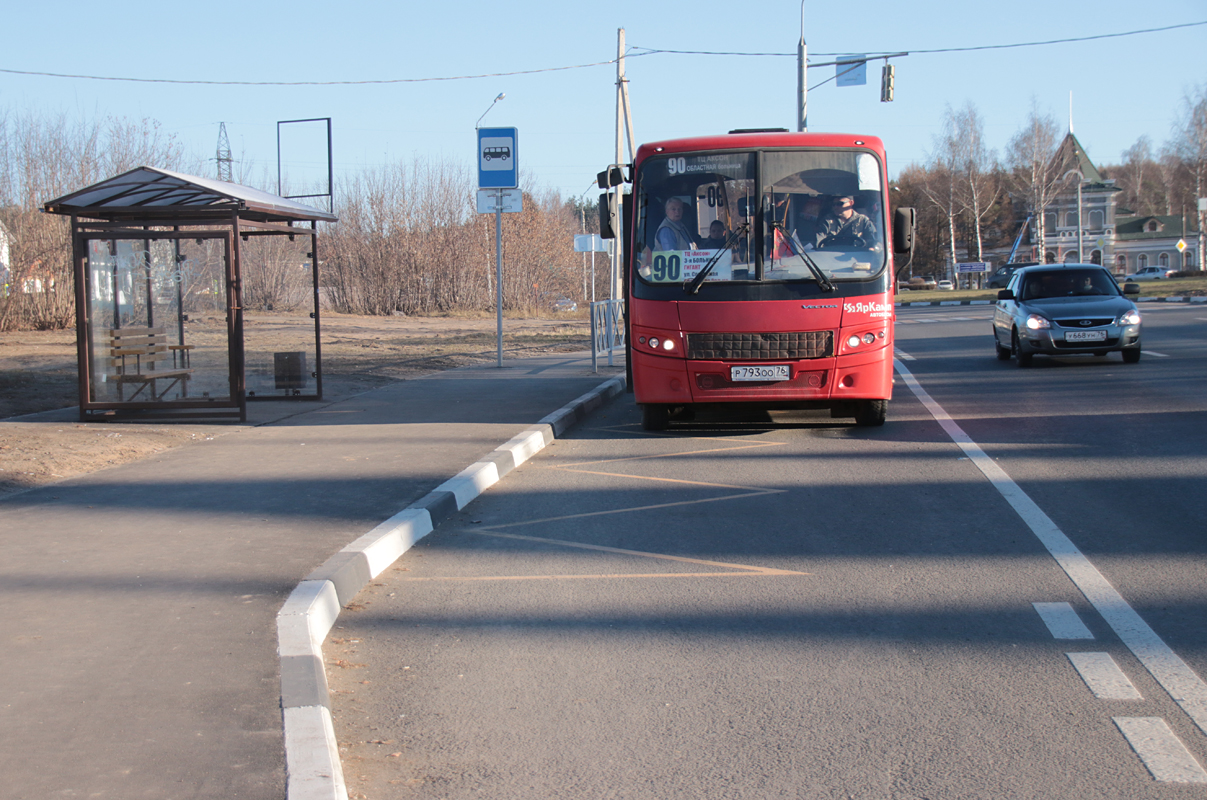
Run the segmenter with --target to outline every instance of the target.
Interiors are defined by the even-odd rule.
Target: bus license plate
[[[786,364],[778,365],[755,365],[731,366],[731,380],[735,382],[744,381],[782,381],[789,380],[790,376],[789,371],[790,367]]]
[[[1107,331],[1070,331],[1065,333],[1065,340],[1073,342],[1098,342],[1105,341],[1107,337]]]

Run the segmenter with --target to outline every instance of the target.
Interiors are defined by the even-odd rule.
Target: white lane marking
[[[902,378],[939,424],[994,486],[1041,542],[1077,587],[1102,616],[1128,648],[1202,731],[1207,734],[1207,685],[1151,628],[1127,603],[1122,596],[1042,510],[955,422],[921,386],[905,365],[898,360],[895,365]]]
[[[909,355],[897,348],[894,348],[894,351],[896,358],[906,361],[912,361],[916,360],[914,357]]]
[[[1079,617],[1070,604],[1066,602],[1047,602],[1043,603],[1031,603],[1055,639],[1062,640],[1078,640],[1095,638]]]
[[[1155,351],[1147,350],[1143,350],[1144,354],[1151,357],[1164,358],[1171,357],[1166,354],[1160,353]]]
[[[1113,720],[1152,775],[1157,781],[1176,783],[1207,783],[1207,773],[1172,731],[1164,719],[1151,717],[1114,717]]]
[[[1095,697],[1110,700],[1143,700],[1142,696],[1108,653],[1066,653],[1066,655]]]

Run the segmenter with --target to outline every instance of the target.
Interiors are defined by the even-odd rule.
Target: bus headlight
[[[657,337],[649,337],[649,345],[651,348],[656,350],[659,347],[660,341]]]
[[[672,339],[665,339],[662,343],[662,349],[666,351],[672,351],[674,348],[674,343]]]
[[[847,343],[848,347],[854,348],[859,346],[861,342],[861,338],[857,335],[852,335],[848,338]]]

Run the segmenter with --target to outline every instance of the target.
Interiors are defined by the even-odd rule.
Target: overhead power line
[[[1159,32],[1207,25],[1207,21],[1200,21],[1147,29],[1135,30],[1116,33],[1074,37],[1041,41],[995,45],[913,50],[902,52],[886,52],[864,55],[868,60],[909,55],[934,54],[1018,48],[1084,42]],[[797,57],[797,52],[756,52],[700,51],[656,49],[633,46],[633,56],[657,54],[735,56],[766,57]],[[839,53],[818,53],[817,56],[838,58],[849,54]],[[809,67],[832,66],[837,62],[828,62],[820,64],[809,63]]]
[[[411,83],[504,77],[579,69],[616,64],[616,59],[594,63],[526,70],[484,74],[435,77],[357,80],[343,81],[239,81],[191,80],[156,78],[140,78],[57,73],[8,69],[0,68],[0,73],[47,77],[125,82],[201,85],[242,86],[346,86]]]
[[[48,72],[0,68],[0,73],[70,79],[185,85],[250,86],[344,86],[416,83],[506,77],[615,65],[618,58],[584,64],[505,72],[453,76],[332,81],[233,81],[122,77]],[[868,60],[902,57],[908,55],[938,54],[1020,48],[1084,42],[1167,31],[1207,25],[1207,21],[1201,21],[1140,30],[1021,43],[900,51],[889,51],[862,55]],[[759,57],[796,57],[796,53],[672,50],[639,47],[633,46],[628,53],[628,58],[660,54]],[[841,58],[849,54],[835,53],[818,53],[820,57]],[[809,63],[809,67],[833,66],[837,61],[818,63]]]

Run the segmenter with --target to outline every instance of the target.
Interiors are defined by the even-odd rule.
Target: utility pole
[[[625,56],[625,30],[621,27],[618,31],[617,85],[615,162],[618,166],[623,165],[622,138],[627,135],[629,157],[632,162],[634,150],[634,136],[627,87],[628,80],[625,74],[624,60]],[[622,293],[619,284],[622,274],[622,254],[621,239],[619,235],[613,242],[610,280],[609,299],[617,299]],[[611,188],[615,193],[615,202],[614,207],[619,215],[622,201],[622,184]],[[619,216],[612,218],[613,229],[619,234],[621,226]]]
[[[801,21],[801,34],[798,46],[798,95],[797,132],[807,132],[807,95],[808,91],[807,68],[807,46],[804,35],[804,0],[802,0]]]
[[[232,171],[232,159],[229,142],[224,122],[220,122],[220,127],[216,152],[217,174],[218,180],[226,182],[233,182]]]

